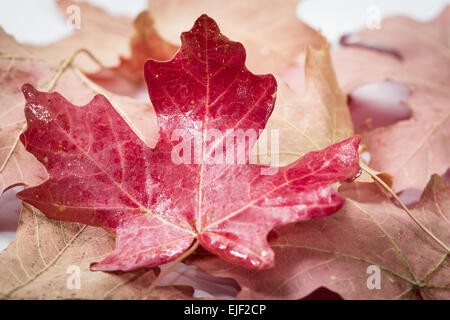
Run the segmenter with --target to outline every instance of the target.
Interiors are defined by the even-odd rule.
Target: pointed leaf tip
[[[27,100],[30,98],[32,98],[37,93],[37,89],[34,88],[32,84],[27,83],[23,85],[21,89],[24,96]]]

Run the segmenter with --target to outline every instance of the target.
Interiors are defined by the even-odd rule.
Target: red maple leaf
[[[23,91],[27,101],[25,111],[29,127],[21,136],[21,141],[46,167],[50,177],[44,184],[21,191],[19,197],[39,209],[50,218],[83,223],[102,227],[116,235],[116,248],[107,258],[91,267],[96,270],[129,270],[144,266],[154,266],[174,260],[188,250],[195,240],[205,249],[227,260],[252,268],[262,269],[273,266],[274,255],[266,239],[268,232],[277,226],[332,214],[343,205],[344,200],[330,184],[354,178],[359,173],[358,152],[359,137],[353,137],[322,150],[309,153],[287,166],[278,168],[269,174],[262,174],[268,167],[249,163],[248,155],[252,142],[239,149],[239,140],[233,137],[230,144],[225,143],[233,132],[253,130],[257,137],[260,129],[264,128],[275,104],[276,82],[272,75],[255,76],[245,68],[245,51],[242,45],[223,36],[213,20],[203,14],[191,30],[182,34],[182,47],[173,60],[165,62],[147,61],[145,71],[150,97],[158,116],[160,131],[159,141],[155,149],[149,148],[139,139],[104,96],[98,94],[85,106],[74,106],[57,93],[39,92],[30,85],[24,85]],[[173,135],[181,128],[183,141],[200,142],[190,162],[175,163]],[[219,162],[221,151],[227,156],[230,149],[234,150],[231,162]],[[190,152],[183,151],[175,154],[186,161]],[[220,137],[214,136],[217,132],[223,133]],[[237,162],[244,155],[243,161]]]

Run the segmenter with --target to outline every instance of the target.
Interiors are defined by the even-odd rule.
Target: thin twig
[[[360,167],[366,172],[375,180],[382,185],[384,189],[388,191],[400,205],[402,208],[417,225],[435,241],[442,247],[446,250],[447,253],[450,253],[450,249],[439,239],[420,222],[400,199],[394,191],[381,179],[377,176],[375,172],[363,163],[361,161]]]
[[[60,67],[53,78],[51,80],[48,85],[46,89],[46,91],[50,92],[51,91],[55,88],[57,83],[60,78],[64,73],[71,65],[76,56],[80,53],[77,51],[67,58],[63,60]]]
[[[83,53],[85,54],[95,63],[102,69],[105,69],[110,71],[117,76],[119,76],[131,82],[135,82],[133,80],[127,77],[121,73],[115,70],[111,70],[100,61],[93,53],[88,50],[84,48],[80,48],[67,58],[62,61],[62,64],[55,76],[50,83],[46,91],[50,91],[54,89],[58,80],[61,76],[69,67],[73,67],[74,62],[77,56]]]
[[[116,76],[124,79],[132,83],[136,83],[140,82],[127,76],[123,73],[112,68],[106,66],[101,62],[99,58],[98,58],[90,51],[84,48],[80,48],[82,49],[77,50],[74,58],[80,54],[83,53],[85,54],[95,63],[102,69],[106,70]]]

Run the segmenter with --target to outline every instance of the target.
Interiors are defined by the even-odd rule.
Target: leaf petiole
[[[360,162],[360,166],[362,170],[363,170],[367,173],[376,181],[387,191],[389,192],[400,205],[402,208],[417,225],[435,241],[442,247],[446,250],[447,253],[450,253],[450,249],[439,239],[420,222],[400,199],[397,195],[383,180],[379,178],[375,172],[362,162]]]

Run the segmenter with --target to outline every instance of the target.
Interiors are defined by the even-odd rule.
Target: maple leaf
[[[114,238],[102,229],[78,224],[58,221],[49,219],[35,208],[25,205],[22,209],[21,216],[15,239],[9,247],[0,253],[0,298],[17,299],[191,299],[193,292],[192,288],[184,287],[157,287],[150,293],[149,287],[156,277],[155,270],[144,268],[133,272],[123,273],[99,273],[90,271],[90,261],[104,257],[111,251],[114,245]],[[80,277],[78,283],[69,281],[71,275]]]
[[[405,17],[394,17],[382,21],[383,28],[379,30],[367,30],[357,33],[353,41],[347,40],[343,43],[348,46],[334,54],[334,62],[339,81],[344,91],[350,93],[362,85],[383,80],[391,80],[406,85],[410,92],[406,105],[411,108],[412,114],[410,118],[385,127],[368,130],[362,134],[363,143],[368,146],[371,156],[371,168],[391,173],[394,178],[393,188],[397,191],[412,188],[422,190],[432,173],[442,174],[448,169],[450,154],[448,143],[448,129],[450,125],[450,112],[448,107],[450,80],[448,73],[450,62],[448,55],[448,35],[450,8],[449,6],[436,18],[431,22],[421,23]]]
[[[426,299],[450,299],[450,272],[449,255],[420,229],[373,183],[354,183],[342,185],[340,191],[346,198],[346,204],[338,213],[326,219],[315,219],[305,223],[293,224],[274,230],[271,243],[276,259],[275,268],[256,272],[226,262],[211,255],[192,254],[189,262],[216,276],[234,278],[241,286],[242,290],[237,297],[241,299],[300,299],[319,287],[324,286],[337,293],[345,299],[415,299],[419,297]],[[433,175],[413,212],[415,217],[442,239],[443,243],[450,244],[449,226],[450,200],[450,187],[437,175]],[[370,274],[367,270],[371,265],[380,269],[380,290],[370,290],[367,284]]]
[[[116,247],[112,254],[91,267],[97,271],[129,270],[145,266],[150,267],[171,261],[193,250],[199,245],[222,258],[247,267],[261,269],[273,266],[273,252],[268,245],[266,237],[270,230],[277,226],[332,214],[342,206],[344,199],[331,187],[333,183],[352,179],[359,173],[358,152],[359,137],[353,137],[319,151],[309,153],[288,166],[279,168],[273,175],[262,175],[261,170],[268,167],[248,163],[248,155],[243,164],[223,164],[214,162],[217,153],[226,146],[217,147],[225,138],[228,132],[216,141],[210,139],[208,128],[223,131],[228,128],[262,130],[272,111],[275,101],[276,81],[271,75],[255,76],[245,68],[245,50],[240,43],[230,41],[221,34],[216,23],[204,14],[195,23],[191,31],[182,34],[182,47],[174,58],[169,62],[146,61],[145,73],[150,96],[158,117],[160,136],[155,149],[149,148],[137,137],[103,95],[97,95],[84,107],[73,105],[57,93],[39,92],[30,85],[24,85],[23,90],[27,102],[25,111],[29,127],[21,136],[21,141],[46,167],[50,177],[44,184],[26,189],[18,194],[21,199],[39,209],[49,217],[66,221],[74,221],[105,228],[116,235]],[[172,158],[173,143],[172,134],[180,128],[189,134],[188,138],[193,139],[197,128],[201,130],[201,162],[175,164]],[[236,140],[232,139],[232,147],[236,147]]]
[[[326,44],[326,40],[321,34],[298,19],[296,12],[297,0],[272,1],[268,0],[250,0],[245,1],[233,0],[225,2],[204,0],[151,0],[149,4],[150,11],[155,18],[155,26],[162,37],[173,43],[179,44],[179,34],[183,31],[188,29],[196,18],[205,13],[213,17],[221,27],[223,33],[228,35],[230,39],[241,42],[244,46],[248,54],[247,66],[252,72],[261,73],[277,73],[284,70],[290,66],[295,65],[298,57],[304,54],[307,46],[320,47]]]

